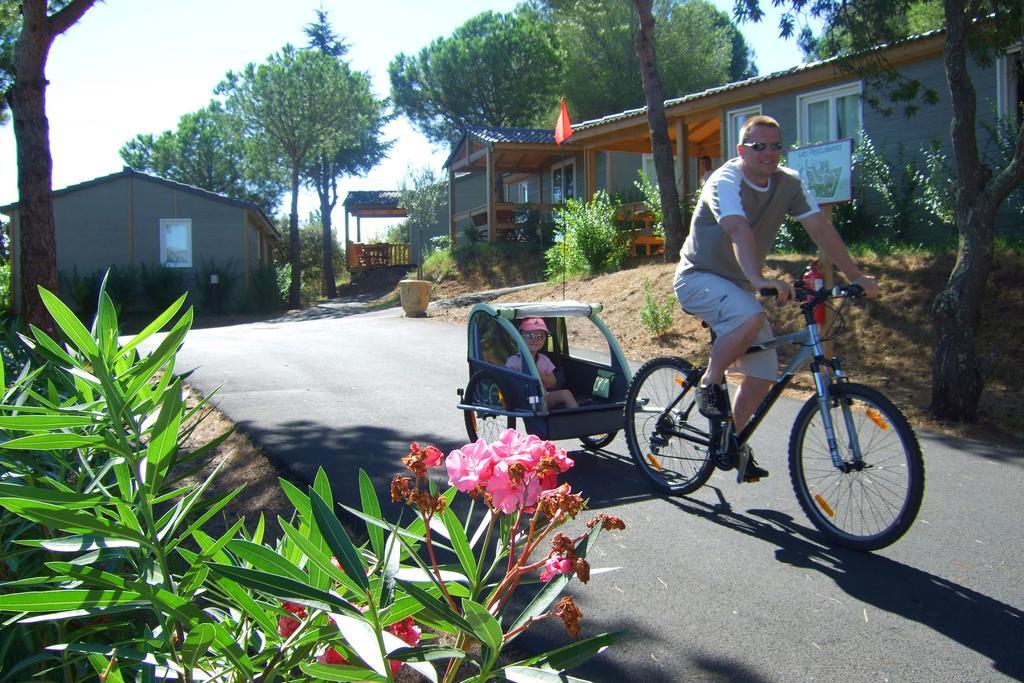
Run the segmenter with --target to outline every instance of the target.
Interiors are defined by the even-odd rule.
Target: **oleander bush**
[[[409,473],[393,480],[390,497],[415,511],[404,526],[388,522],[367,474],[359,472],[360,509],[344,506],[365,528],[358,544],[336,517],[337,505],[322,469],[306,492],[283,480],[281,484],[295,511],[290,520],[278,519],[284,535],[270,542],[262,516],[248,527],[242,518],[218,535],[208,533],[209,524],[242,489],[208,495],[217,470],[201,481],[190,480],[228,433],[191,452],[183,448],[208,406],[187,404],[174,361],[193,320],[183,295],[133,338],[119,339],[117,313],[103,283],[93,327],[87,329],[61,300],[43,288],[39,291],[62,336],[54,338],[33,326],[23,339],[33,353],[17,375],[3,375],[0,426],[0,681],[297,681],[330,680],[390,681],[406,666],[430,680],[566,680],[561,674],[608,646],[617,634],[600,634],[514,661],[500,656],[508,644],[538,619],[560,618],[575,638],[581,615],[570,597],[559,597],[573,576],[586,583],[591,571],[585,556],[602,529],[623,527],[618,519],[598,514],[580,535],[570,537],[558,530],[584,508],[583,499],[556,480],[573,462],[553,444],[509,430],[498,442],[469,444],[444,458],[436,448],[413,444],[403,461]],[[533,592],[519,614],[505,615],[518,589]],[[431,473],[444,466],[451,486],[442,492]],[[457,494],[473,500],[460,515]]]

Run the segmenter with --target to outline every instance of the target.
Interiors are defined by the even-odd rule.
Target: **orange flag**
[[[571,126],[569,117],[564,98],[561,98],[561,112],[555,127],[554,137],[557,144],[561,144],[566,139],[572,136],[574,132]]]

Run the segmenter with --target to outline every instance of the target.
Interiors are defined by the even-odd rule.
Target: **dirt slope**
[[[845,309],[846,331],[837,338],[835,349],[854,381],[878,387],[901,407],[914,425],[927,429],[1005,443],[1018,443],[1024,434],[1024,405],[1019,390],[1024,382],[1024,300],[1024,256],[1000,256],[990,278],[990,300],[980,334],[985,352],[1000,356],[981,403],[980,425],[938,424],[927,417],[932,383],[931,347],[932,343],[931,303],[953,267],[951,256],[901,255],[863,260],[864,269],[880,277],[882,296],[876,300],[859,302]],[[707,334],[695,319],[676,309],[671,330],[661,338],[652,335],[639,323],[638,312],[644,304],[644,282],[649,281],[656,297],[672,292],[674,265],[648,264],[595,278],[543,285],[527,291],[503,297],[496,301],[558,300],[563,298],[604,304],[602,316],[631,360],[644,360],[663,355],[679,355],[696,362],[706,358]],[[769,269],[780,277],[793,278],[802,273],[810,257],[786,256],[768,259]],[[800,319],[796,307],[770,305],[769,314],[777,331],[796,329]],[[454,324],[464,324],[469,308],[434,311],[430,316]],[[445,285],[435,286],[434,301],[449,296]],[[810,389],[806,382],[796,388]]]

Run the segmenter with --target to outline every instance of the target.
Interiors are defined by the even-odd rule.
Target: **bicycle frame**
[[[801,308],[806,324],[806,329],[774,337],[748,349],[747,353],[776,349],[786,345],[798,345],[800,349],[775,381],[766,396],[754,411],[746,425],[736,436],[739,445],[745,444],[796,374],[809,365],[814,381],[820,412],[833,465],[838,469],[846,471],[862,466],[862,454],[853,423],[853,416],[845,405],[843,413],[850,441],[849,447],[854,457],[854,464],[846,463],[840,455],[829,405],[830,373],[843,382],[845,377],[837,358],[830,361],[825,358],[819,327],[812,316],[816,301],[801,303]]]

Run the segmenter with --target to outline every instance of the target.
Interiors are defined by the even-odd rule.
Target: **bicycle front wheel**
[[[695,370],[691,364],[680,358],[659,358],[650,361],[641,367],[634,376],[627,393],[624,411],[626,441],[632,457],[640,470],[657,490],[668,494],[681,495],[693,492],[702,486],[713,472],[714,464],[708,453],[708,434],[696,425],[706,426],[707,422],[697,411],[687,378]]]
[[[875,550],[888,546],[903,536],[912,524],[920,508],[924,490],[924,466],[920,448],[912,428],[896,406],[876,390],[857,384],[839,384],[831,387],[829,409],[839,451],[845,466],[838,469],[832,462],[817,396],[812,397],[799,412],[790,438],[789,459],[791,481],[801,507],[814,525],[838,544],[857,550]],[[859,444],[861,461],[854,460],[853,443]]]

